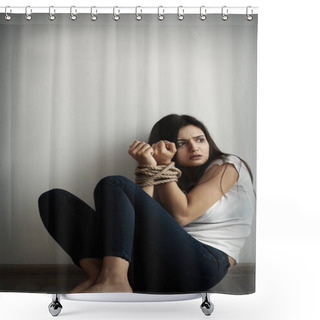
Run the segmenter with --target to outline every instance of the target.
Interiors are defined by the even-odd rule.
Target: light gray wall
[[[218,145],[223,151],[237,154],[246,160],[256,174],[256,46],[257,18],[248,23],[242,15],[231,15],[226,23],[218,16],[211,16],[205,21],[200,21],[198,15],[188,16],[180,23],[173,14],[160,23],[155,16],[146,16],[138,23],[133,16],[121,16],[120,21],[114,22],[110,16],[102,16],[95,22],[90,21],[87,15],[79,15],[77,21],[71,22],[68,15],[59,15],[55,22],[50,22],[46,14],[35,14],[29,23],[20,15],[16,15],[9,23],[0,15],[0,176],[0,263],[63,263],[71,261],[48,235],[39,217],[37,205],[38,196],[49,188],[57,187],[69,190],[93,206],[92,191],[98,180],[104,176],[112,174],[121,174],[133,178],[135,163],[127,154],[128,147],[134,139],[146,140],[152,125],[161,117],[170,113],[187,113],[195,116],[206,124]],[[241,255],[243,262],[255,262],[255,227]]]

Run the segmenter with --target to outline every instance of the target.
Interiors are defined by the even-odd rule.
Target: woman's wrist
[[[140,161],[138,161],[138,166],[146,166],[144,165],[151,166],[157,166],[157,163],[154,158],[150,159],[144,159]]]
[[[171,164],[173,162],[170,160],[166,161],[159,161],[158,160],[157,165],[167,166]]]
[[[135,173],[136,177],[136,182],[139,186],[143,187],[152,185],[156,185],[171,182],[178,182],[178,180],[181,175],[181,171],[173,165],[176,163],[172,162],[171,161],[169,165],[158,165],[154,166],[148,165],[139,165],[136,169]]]

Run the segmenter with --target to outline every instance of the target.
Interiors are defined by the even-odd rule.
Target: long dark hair
[[[214,160],[219,159],[224,160],[230,155],[221,151],[213,140],[208,130],[204,124],[193,116],[187,115],[169,114],[161,119],[154,125],[152,129],[149,137],[148,142],[151,145],[161,140],[167,140],[173,142],[177,145],[178,134],[180,129],[188,125],[193,125],[201,129],[204,133],[209,145],[209,157],[207,162],[200,167],[199,166],[199,171],[197,176],[188,189],[192,189],[192,188],[199,180],[204,173],[207,168]],[[252,174],[250,169],[246,162],[240,159],[246,166],[249,172],[252,180]],[[176,160],[176,154],[172,160],[176,163],[176,167],[182,169],[179,164]],[[186,184],[187,182],[184,173],[180,179]]]

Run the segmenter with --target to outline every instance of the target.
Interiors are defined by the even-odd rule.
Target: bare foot
[[[95,284],[99,274],[102,263],[103,262],[99,259],[90,258],[80,259],[79,263],[81,267],[86,273],[88,275],[88,279],[86,281],[82,282],[69,292],[72,293],[80,293],[86,290]]]
[[[103,258],[103,263],[99,274],[94,284],[82,292],[85,293],[98,293],[125,292],[132,293],[133,291],[129,283],[127,275],[129,266],[129,262],[122,258],[114,256],[107,256]],[[92,266],[91,260],[88,265]],[[97,268],[94,269],[97,270]]]
[[[75,293],[81,293],[89,288],[94,285],[95,281],[96,280],[89,279],[79,284],[69,292],[70,294]]]
[[[82,291],[84,293],[117,293],[115,292],[124,293],[132,293],[133,291],[129,283],[113,283],[113,284],[106,282],[108,283],[97,283],[90,287],[86,290]]]

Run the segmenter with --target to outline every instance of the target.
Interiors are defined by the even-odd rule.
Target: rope
[[[141,187],[143,187],[155,185],[172,182],[177,182],[181,175],[181,171],[175,167],[175,163],[171,162],[168,166],[164,165],[153,166],[147,165],[142,165],[137,167],[135,172],[136,178],[136,183]]]

